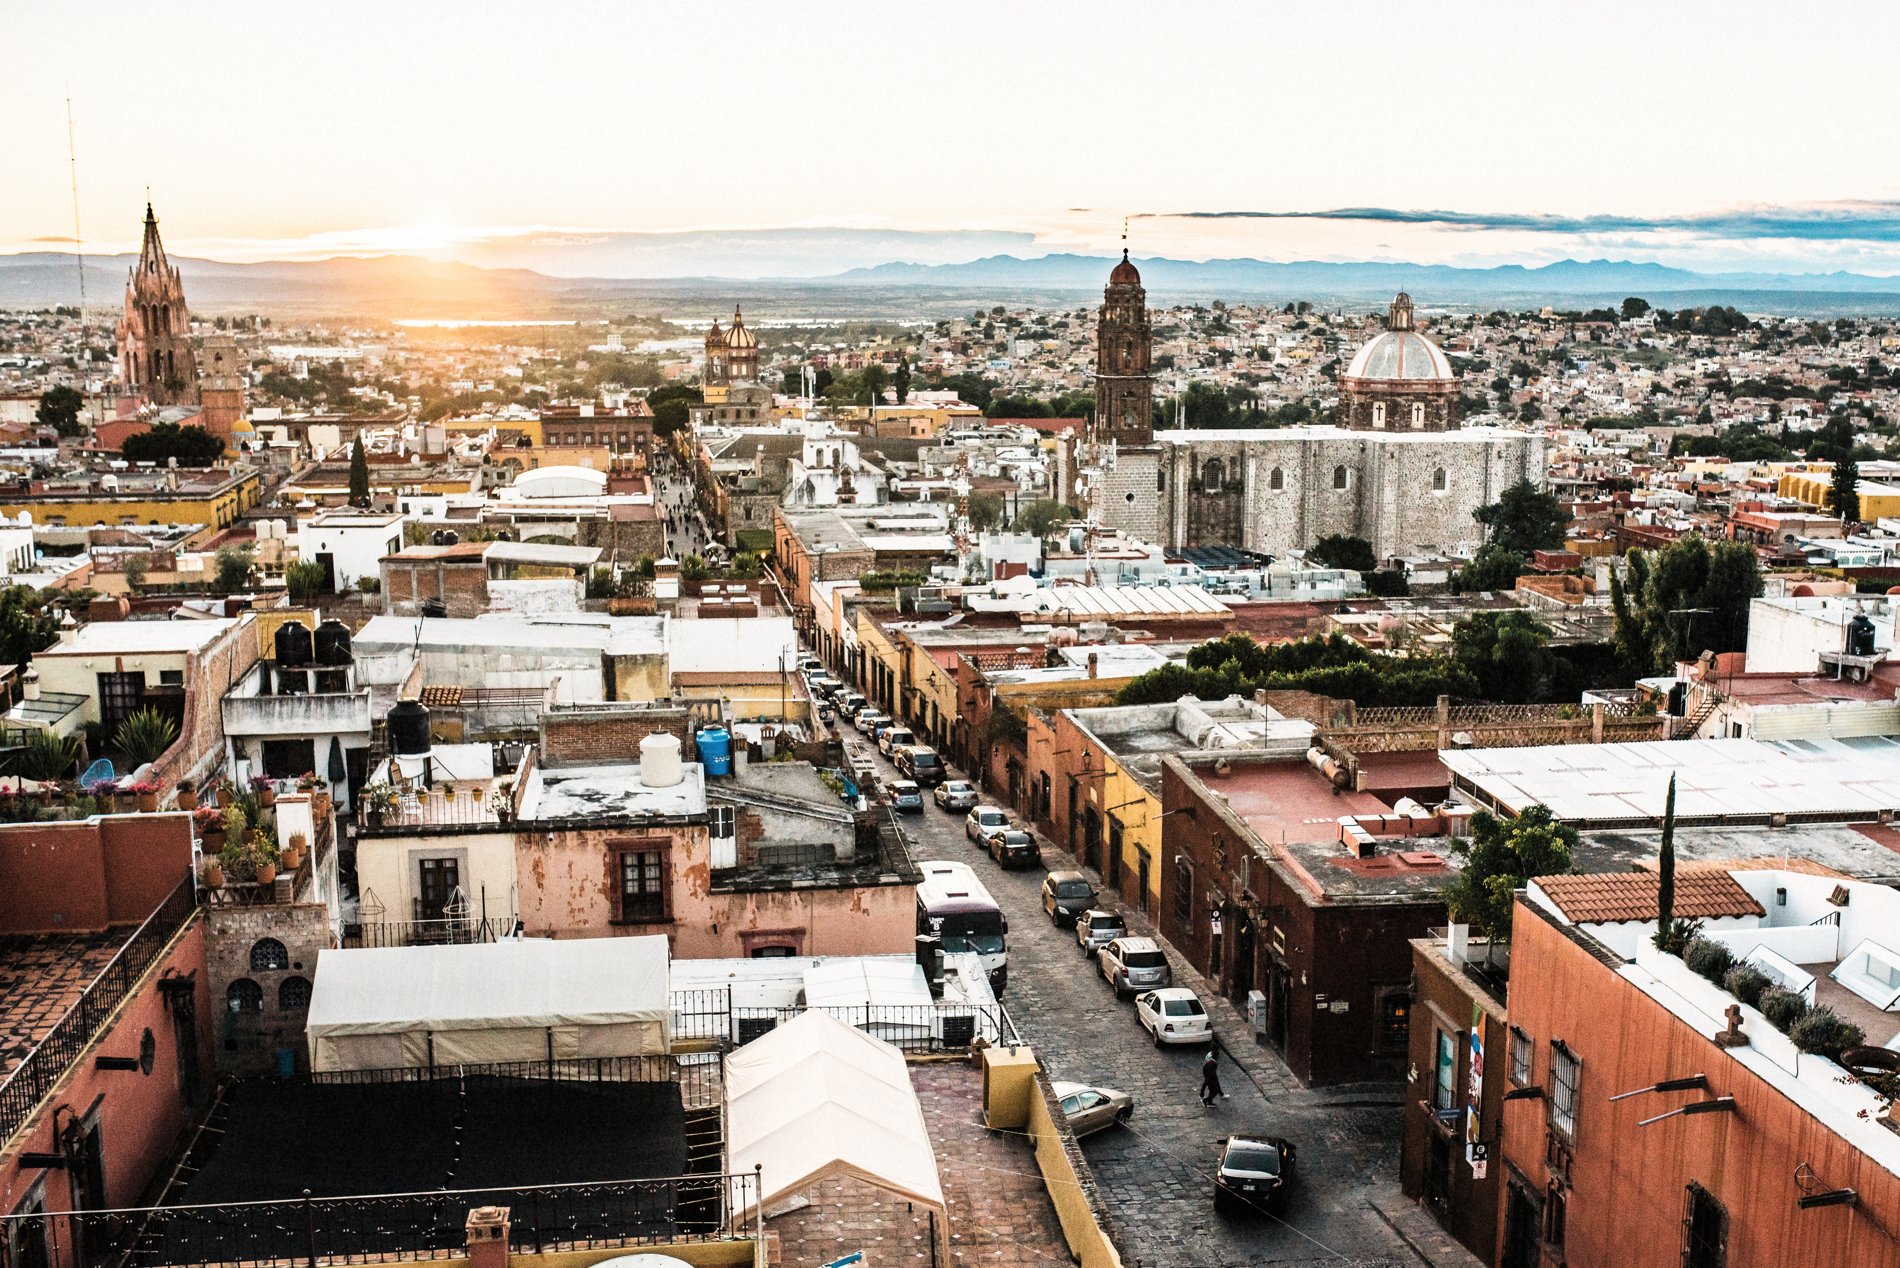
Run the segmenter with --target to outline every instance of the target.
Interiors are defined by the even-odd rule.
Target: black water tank
[[[1874,623],[1863,613],[1855,616],[1847,625],[1847,654],[1855,656],[1871,656],[1875,654],[1875,643],[1876,631]]]
[[[275,636],[275,657],[279,665],[289,667],[309,664],[312,656],[312,632],[300,622],[288,621],[278,627]]]
[[[420,608],[420,613],[423,617],[446,618],[447,614],[446,602],[440,598],[428,598],[421,601]]]
[[[430,714],[428,709],[415,700],[401,700],[387,714],[386,727],[389,746],[392,753],[400,755],[410,755],[426,753],[431,749]]]
[[[436,530],[431,535],[431,544],[435,546],[453,546],[459,543],[459,534],[452,530]]]
[[[352,635],[349,627],[340,621],[326,620],[317,628],[314,639],[314,651],[316,663],[327,666],[346,665],[352,662]]]

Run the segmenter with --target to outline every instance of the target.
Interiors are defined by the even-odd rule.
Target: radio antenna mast
[[[81,339],[83,344],[87,304],[84,271],[83,243],[80,228],[80,217],[76,165],[76,148],[74,140],[74,129],[69,90],[66,99],[66,110],[68,118],[69,146],[69,162],[71,177],[75,230],[74,235],[75,255],[79,274]]]

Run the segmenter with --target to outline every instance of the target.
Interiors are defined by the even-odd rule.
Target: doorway
[[[1500,1268],[1537,1268],[1540,1258],[1538,1244],[1542,1215],[1542,1203],[1523,1181],[1513,1176],[1507,1187],[1506,1217]]]
[[[1290,968],[1276,959],[1270,967],[1266,994],[1268,998],[1268,1040],[1274,1048],[1284,1054],[1288,1040],[1289,1010],[1292,997]]]
[[[1229,999],[1239,1008],[1245,1009],[1248,995],[1254,988],[1256,963],[1256,927],[1253,917],[1243,911],[1237,917],[1233,939],[1233,966],[1229,982]]]
[[[439,920],[444,918],[452,896],[459,887],[459,859],[452,857],[440,858],[426,858],[418,860],[419,878],[415,917],[418,920]]]
[[[1424,1183],[1424,1194],[1427,1206],[1442,1224],[1449,1212],[1450,1183],[1452,1163],[1452,1145],[1449,1138],[1433,1126],[1429,1136]]]

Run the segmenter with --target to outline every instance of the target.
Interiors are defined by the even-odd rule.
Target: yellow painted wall
[[[542,421],[537,417],[530,419],[515,419],[443,418],[436,421],[449,432],[458,434],[485,433],[491,429],[517,431],[529,436],[536,447],[543,445]]]
[[[461,884],[478,916],[485,892],[487,916],[500,919],[516,912],[516,852],[513,832],[457,835],[446,837],[363,837],[357,843],[357,866],[365,921],[395,922],[412,920],[415,891],[411,855],[438,856],[450,851],[467,850],[467,859],[461,870]],[[379,918],[370,914],[371,894],[384,911]]]
[[[204,524],[225,528],[258,501],[259,478],[253,476],[216,497],[154,500],[108,497],[85,499],[54,499],[9,501],[0,509],[15,517],[22,511],[29,512],[37,526],[61,522],[70,527],[119,526],[125,521],[142,526],[153,524]]]
[[[1778,493],[1807,505],[1823,508],[1830,506],[1832,492],[1832,476],[1830,472],[1787,472],[1782,475],[1778,484]],[[1860,494],[1860,517],[1864,522],[1900,515],[1900,493],[1884,491],[1888,488],[1862,479],[1857,487]]]

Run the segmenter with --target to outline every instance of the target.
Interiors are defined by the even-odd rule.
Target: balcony
[[[330,668],[314,667],[299,672],[306,686],[314,684],[319,690],[267,694],[269,684],[281,678],[273,661],[263,660],[222,699],[223,726],[228,736],[275,738],[345,734],[370,734],[371,724],[370,689],[346,689],[354,671],[346,667]]]

